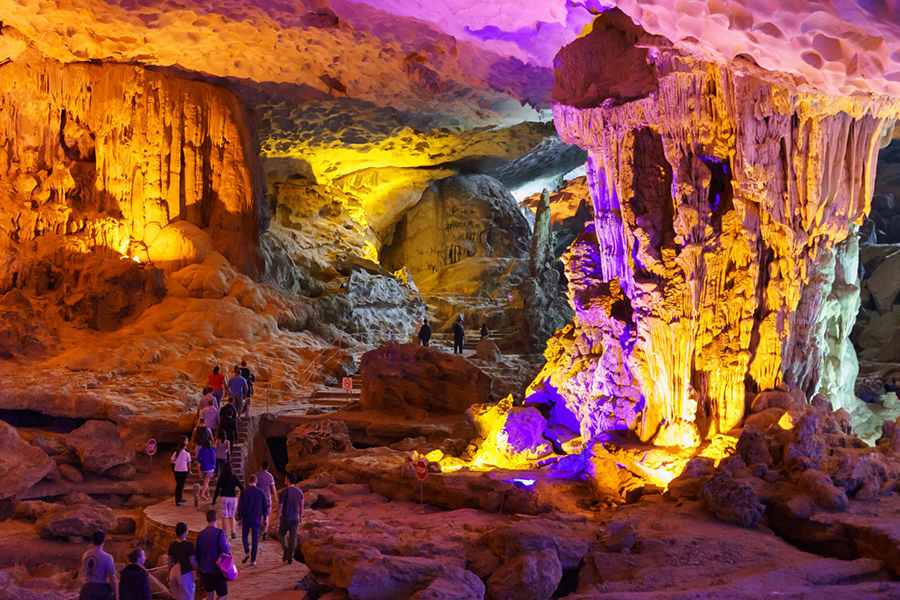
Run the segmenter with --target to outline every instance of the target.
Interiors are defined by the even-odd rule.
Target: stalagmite
[[[575,321],[549,343],[547,367],[531,387],[531,400],[553,404],[555,413],[574,415],[585,437],[606,429],[633,429],[641,440],[663,446],[694,446],[737,425],[744,415],[746,394],[782,386],[797,387],[809,396],[823,390],[837,406],[852,389],[856,363],[846,341],[858,301],[854,229],[869,209],[879,139],[900,113],[900,100],[891,97],[825,95],[793,78],[765,71],[740,58],[722,66],[682,55],[664,39],[648,35],[614,12],[595,21],[593,32],[563,49],[557,59],[555,122],[562,139],[588,150],[588,176],[596,219],[565,255]],[[594,59],[612,51],[621,58],[612,65]],[[592,85],[579,87],[589,74]]]

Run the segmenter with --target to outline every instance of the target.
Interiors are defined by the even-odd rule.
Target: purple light
[[[537,480],[533,479],[514,478],[506,481],[513,483],[516,483],[527,487],[532,486]]]

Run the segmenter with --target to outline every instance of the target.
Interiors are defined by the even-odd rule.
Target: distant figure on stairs
[[[427,320],[424,320],[418,336],[420,341],[423,346],[428,347],[432,332]]]
[[[255,375],[251,373],[246,361],[242,359],[240,374],[246,380],[248,388],[245,396],[244,409],[249,418],[249,415],[251,399],[254,393]]]
[[[235,408],[232,403],[231,398],[224,403],[220,412],[219,425],[220,431],[224,433],[230,445],[230,450],[233,450],[233,446],[237,440],[237,428],[236,421],[237,413]]]
[[[452,328],[454,337],[454,354],[463,354],[464,334],[464,328],[462,318],[458,317]]]
[[[218,432],[218,438],[215,447],[215,451],[216,463],[214,477],[218,477],[223,465],[230,460],[230,454],[231,446],[227,439],[225,431],[220,428]],[[234,425],[233,419],[231,424]]]
[[[480,331],[481,335],[481,339],[483,339],[489,336],[489,330],[487,324],[483,322]]]
[[[418,317],[417,324],[415,330],[414,336],[411,343],[418,343],[420,337],[421,330],[424,324],[424,320],[423,317]]]
[[[209,485],[211,480],[215,472],[216,466],[216,458],[215,451],[212,447],[212,439],[204,440],[197,452],[197,458],[198,468],[203,479],[202,488],[200,492],[201,499],[206,500],[210,500]]]

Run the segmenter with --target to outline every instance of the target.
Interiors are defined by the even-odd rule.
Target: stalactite
[[[856,258],[848,235],[868,210],[879,138],[900,114],[900,100],[886,97],[839,97],[798,90],[788,78],[744,64],[717,65],[685,57],[664,45],[643,44],[643,59],[655,68],[659,88],[624,102],[611,91],[588,106],[576,99],[553,107],[560,137],[589,151],[588,175],[595,212],[593,231],[585,232],[565,257],[575,321],[548,345],[548,364],[530,389],[530,399],[573,414],[585,436],[606,428],[633,429],[642,440],[664,446],[693,446],[737,425],[744,415],[746,395],[781,385],[797,386],[809,395],[825,390],[839,406],[856,363],[840,367],[859,292],[847,271]],[[579,65],[561,60],[578,52],[561,53],[556,66],[571,81]],[[595,26],[595,33],[574,43],[603,48],[604,30]],[[590,276],[576,273],[588,265]]]

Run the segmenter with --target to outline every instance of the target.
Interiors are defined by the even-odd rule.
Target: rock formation
[[[487,176],[472,175],[448,178],[437,182],[423,194],[422,199],[404,215],[396,225],[391,241],[383,248],[381,258],[387,268],[395,270],[405,266],[418,279],[461,261],[484,257],[522,258],[526,257],[531,235],[527,223],[509,192],[497,181]]]
[[[588,175],[594,207],[594,225],[579,238],[565,257],[576,321],[547,346],[548,366],[532,387],[534,399],[565,406],[577,416],[584,436],[605,428],[633,429],[642,440],[665,446],[693,446],[736,425],[744,415],[745,393],[795,385],[809,395],[821,390],[846,392],[853,365],[829,366],[847,359],[846,340],[857,298],[853,241],[844,243],[868,210],[879,139],[900,112],[900,101],[887,97],[849,98],[800,89],[790,80],[739,60],[720,66],[682,55],[661,38],[649,37],[616,12],[595,21],[593,32],[564,49],[558,56],[555,119],[561,137],[589,150]],[[600,64],[590,58],[614,52],[620,59]],[[596,83],[588,89],[576,85],[591,73]]]
[[[127,65],[64,64],[30,55],[0,68],[0,85],[6,90],[0,103],[0,186],[6,218],[2,220],[4,276],[0,277],[0,291],[34,285],[33,279],[51,265],[59,268],[81,254],[148,261],[148,248],[153,248],[153,262],[163,268],[197,258],[197,251],[173,240],[153,244],[171,222],[183,221],[207,231],[213,246],[249,275],[259,274],[258,240],[268,223],[262,192],[264,183],[240,102],[225,89]]]
[[[361,359],[360,368],[363,380],[360,402],[363,409],[404,413],[411,409],[439,413],[461,413],[474,404],[488,401],[491,390],[491,379],[464,358],[441,351],[417,345],[391,343],[378,349],[365,353]]]

